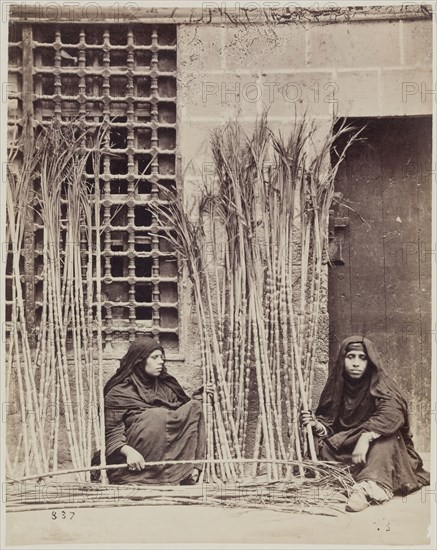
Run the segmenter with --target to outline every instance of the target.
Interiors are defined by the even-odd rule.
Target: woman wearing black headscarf
[[[204,459],[205,438],[204,419],[198,391],[191,400],[175,378],[168,373],[164,365],[164,350],[156,341],[148,337],[143,337],[132,343],[121,362],[120,367],[104,388],[106,449],[107,463],[128,463],[128,468],[107,471],[110,483],[178,484],[191,484],[197,481],[201,467],[193,461]],[[166,460],[193,460],[192,464],[146,466],[146,462],[163,461]],[[205,390],[210,394],[211,388]]]
[[[357,482],[345,508],[349,511],[361,511],[373,502],[382,503],[392,498],[394,493],[405,495],[429,484],[429,474],[423,468],[422,460],[414,448],[409,426],[407,402],[394,381],[385,373],[378,354],[372,342],[360,336],[352,336],[342,341],[337,361],[330,372],[315,415],[304,411],[301,415],[302,425],[310,424],[317,437],[319,459],[329,461],[337,461],[351,465],[351,473]]]

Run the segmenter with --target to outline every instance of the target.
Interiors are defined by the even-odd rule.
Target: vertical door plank
[[[420,374],[415,381],[416,407],[412,412],[415,425],[421,427],[420,431],[416,429],[416,440],[419,448],[425,448],[429,441],[429,435],[431,428],[431,422],[436,420],[431,417],[431,373],[432,367],[431,349],[432,339],[437,337],[431,333],[432,325],[431,313],[432,269],[432,262],[436,261],[436,253],[431,252],[437,246],[432,243],[431,227],[432,223],[432,182],[436,175],[432,171],[432,122],[431,117],[415,119],[416,131],[417,157],[418,162],[414,169],[417,173],[417,193],[418,209],[417,213],[418,235],[419,289],[418,301],[420,308],[420,323],[417,329],[412,330],[414,336],[419,340],[421,357],[419,370]]]
[[[385,349],[384,330],[385,326],[383,256],[382,227],[382,199],[380,149],[379,137],[372,124],[368,124],[363,133],[362,138],[348,152],[348,170],[349,188],[348,203],[356,212],[350,214],[349,236],[350,246],[350,284],[352,316],[350,330],[345,330],[344,337],[350,333],[364,335],[374,340],[383,353]]]
[[[391,120],[389,126],[383,130],[382,157],[384,220],[384,252],[387,323],[387,350],[385,361],[388,371],[408,396],[412,408],[416,408],[416,394],[414,387],[420,364],[420,344],[416,338],[408,337],[407,328],[411,324],[416,325],[420,320],[420,307],[418,307],[419,287],[419,270],[417,257],[407,258],[405,252],[417,242],[418,235],[417,214],[417,174],[405,177],[405,168],[408,164],[417,162],[414,125],[407,119]]]
[[[329,331],[330,343],[329,347],[330,355],[330,365],[335,361],[339,346],[344,337],[345,332],[351,330],[352,322],[352,318],[350,288],[350,241],[347,237],[348,227],[343,231],[344,235],[343,253],[344,265],[333,265],[329,267],[328,311],[335,311],[335,315],[330,316]],[[343,199],[349,196],[348,183],[348,163],[347,159],[340,166],[337,175],[335,186],[336,191],[343,193]],[[334,152],[332,161],[336,163],[336,156]],[[337,209],[336,205],[334,205],[334,216]]]

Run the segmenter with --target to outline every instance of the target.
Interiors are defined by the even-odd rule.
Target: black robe
[[[337,361],[330,372],[316,412],[317,419],[327,427],[328,435],[319,439],[319,457],[323,460],[337,460],[351,465],[351,472],[357,482],[365,480],[374,480],[395,493],[407,494],[429,484],[429,473],[424,470],[422,460],[414,448],[409,424],[407,403],[397,385],[384,371],[378,354],[372,342],[360,336],[351,336],[342,342]],[[362,342],[366,349],[369,363],[366,372],[360,380],[353,381],[344,376],[344,362],[348,345],[353,342]],[[352,453],[360,435],[365,432],[374,432],[381,435],[371,443],[365,465],[352,465]]]
[[[147,358],[154,350],[163,348],[150,338],[141,338],[133,343],[122,360],[120,368],[105,386],[105,426],[107,463],[112,464],[125,462],[125,458],[120,452],[122,445],[129,445],[141,453],[146,462],[173,460],[192,460],[192,464],[146,466],[143,471],[131,471],[127,469],[108,470],[108,479],[113,483],[176,484],[188,477],[196,465],[194,461],[204,459],[205,437],[204,421],[201,401],[189,398],[175,378],[164,369],[158,377],[148,376],[143,369]]]

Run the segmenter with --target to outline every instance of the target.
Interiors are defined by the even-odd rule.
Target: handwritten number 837
[[[73,511],[67,512],[63,510],[62,511],[56,512],[57,511],[52,511],[51,516],[52,520],[61,519],[68,519],[72,520],[75,515],[75,511],[74,513]]]

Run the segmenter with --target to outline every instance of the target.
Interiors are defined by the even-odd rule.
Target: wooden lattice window
[[[140,24],[107,26],[94,24],[20,24],[11,25],[9,36],[9,95],[10,119],[18,123],[29,116],[35,124],[51,124],[54,118],[67,122],[81,117],[88,125],[98,127],[104,122],[109,124],[108,136],[101,153],[100,183],[102,232],[101,248],[104,333],[106,341],[132,339],[143,332],[157,335],[166,349],[177,350],[179,345],[178,328],[178,287],[176,258],[165,240],[159,238],[160,230],[148,206],[151,200],[161,197],[158,184],[174,189],[176,182],[176,27],[172,25],[152,25]],[[31,326],[36,322],[42,305],[39,297],[41,253],[38,233],[41,226],[37,216],[30,213],[24,258],[25,266],[25,293],[28,322]],[[87,168],[87,178],[91,181],[95,178]]]

